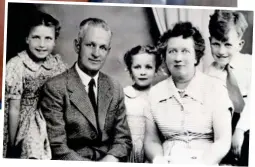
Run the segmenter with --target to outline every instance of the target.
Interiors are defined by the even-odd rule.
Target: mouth
[[[100,63],[102,61],[98,60],[92,59],[89,58],[88,60],[93,63]]]
[[[225,56],[217,55],[215,56],[219,59],[225,59],[229,57],[230,56]]]
[[[180,65],[178,64],[173,66],[176,68],[180,68],[184,66],[185,65]]]
[[[148,80],[147,79],[147,78],[137,78],[142,81]]]
[[[43,53],[47,52],[47,49],[34,49],[39,53]]]

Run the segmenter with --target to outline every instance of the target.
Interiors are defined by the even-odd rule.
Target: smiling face
[[[173,79],[186,81],[191,79],[193,77],[195,70],[195,65],[197,61],[196,59],[194,46],[194,42],[192,38],[193,37],[190,37],[185,39],[181,36],[177,37],[173,37],[168,40],[166,52],[166,62],[168,69],[171,73],[173,77]]]
[[[217,64],[223,67],[229,63],[233,57],[234,56],[238,54],[242,48],[244,42],[245,41],[241,40],[236,31],[234,28],[231,28],[227,35],[226,36],[227,40],[223,42],[224,41],[220,41],[213,37],[210,38],[210,42],[211,46],[212,55],[214,59]]]
[[[26,37],[26,42],[28,45],[28,47],[31,52],[36,59],[42,59],[46,58],[49,54],[51,54],[55,45],[55,31],[54,27],[49,27],[42,25],[40,25],[33,28],[32,28],[27,38]]]
[[[137,85],[140,87],[147,87],[151,85],[154,77],[155,75],[155,68],[156,64],[155,59],[155,55],[146,53],[141,53],[143,54],[139,54],[132,56],[131,74],[134,81],[136,85]]]
[[[111,34],[107,31],[101,27],[91,26],[89,26],[84,34],[84,36],[79,43],[74,46],[76,46],[76,50],[79,55],[78,60],[78,64],[81,69],[86,73],[89,75],[94,75],[101,69],[104,64],[110,49],[110,46]]]

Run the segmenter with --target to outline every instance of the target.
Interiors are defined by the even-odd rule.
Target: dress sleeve
[[[9,60],[9,61],[6,66],[6,70],[5,87],[5,98],[7,99],[11,99],[16,100],[21,99],[21,97],[23,90],[23,69],[24,67],[21,59],[17,56]]]
[[[60,54],[56,54],[55,57],[57,61],[57,69],[58,67],[57,71],[60,73],[62,73],[68,69],[68,65],[67,64],[63,62],[62,56]]]

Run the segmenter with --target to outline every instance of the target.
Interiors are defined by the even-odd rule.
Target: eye
[[[225,46],[228,47],[232,47],[232,44],[228,43],[226,43]]]
[[[216,43],[212,43],[212,45],[217,47],[221,45],[220,44],[215,42]]]
[[[46,40],[53,40],[53,38],[51,37],[46,37]]]
[[[136,65],[132,67],[135,69],[140,69],[142,67],[140,65]]]
[[[177,50],[175,49],[172,49],[168,50],[168,52],[169,54],[173,54],[177,53]]]
[[[87,43],[88,44],[84,44],[86,45],[84,46],[91,47],[91,48],[95,46],[91,43]]]
[[[183,49],[182,52],[183,53],[185,54],[190,53],[189,50],[185,49]]]
[[[146,69],[152,69],[154,68],[150,65],[146,65]]]
[[[109,49],[105,46],[101,46],[100,49],[104,51],[107,51]]]
[[[40,39],[40,37],[36,35],[31,37],[33,38],[31,39]]]

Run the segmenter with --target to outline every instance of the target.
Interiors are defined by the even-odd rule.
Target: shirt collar
[[[97,88],[98,82],[99,73],[98,73],[93,77],[90,76],[85,73],[79,68],[78,63],[76,63],[75,66],[75,68],[85,87],[88,86],[89,83],[92,78],[95,80],[95,85]]]
[[[128,86],[124,88],[124,92],[127,97],[132,98],[136,98],[138,95],[134,88],[132,86]]]
[[[202,91],[201,86],[205,83],[203,83],[204,81],[203,80],[204,74],[198,70],[196,70],[196,72],[194,76],[185,90],[185,95],[187,95],[192,98],[202,103],[203,103],[203,89]],[[174,96],[177,97],[179,93],[178,94],[178,90],[175,85],[173,80],[172,76],[167,79],[168,80],[169,90],[170,96]]]
[[[24,65],[32,71],[36,72],[37,71],[38,71],[40,67],[42,67],[46,69],[46,70],[50,70],[57,65],[58,62],[57,61],[54,57],[54,56],[50,54],[50,55],[47,56],[45,61],[41,64],[39,64],[35,62],[31,59],[26,51],[23,51],[19,53],[18,56],[22,57]]]

